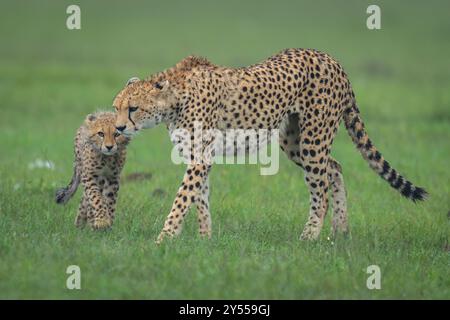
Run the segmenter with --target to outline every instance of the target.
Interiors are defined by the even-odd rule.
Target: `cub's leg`
[[[85,194],[83,194],[81,201],[79,206],[77,215],[75,219],[75,226],[78,227],[82,227],[86,224],[88,216],[89,209],[89,204],[88,202]]]
[[[107,204],[103,195],[102,190],[99,179],[95,177],[95,172],[91,172],[84,170],[88,172],[83,172],[83,183],[85,187],[85,193],[87,197],[91,210],[88,214],[88,221],[93,229],[102,229],[109,228],[112,222],[109,216]]]
[[[201,236],[207,236],[209,239],[211,236],[211,218],[209,210],[209,180],[207,177],[199,195],[196,197],[195,202],[197,207],[197,211],[199,227],[199,232]]]
[[[332,200],[333,215],[332,220],[332,236],[334,237],[338,231],[347,234],[349,230],[348,224],[347,209],[346,193],[342,171],[340,164],[334,159],[330,157],[328,164],[328,180],[329,178]]]
[[[102,193],[105,200],[108,212],[109,219],[111,220],[111,226],[113,222],[115,217],[116,204],[118,195],[119,187],[119,181],[117,177],[111,177],[107,179],[105,179],[105,182],[103,186]]]

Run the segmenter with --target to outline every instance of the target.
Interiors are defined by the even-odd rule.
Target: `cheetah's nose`
[[[123,132],[126,128],[126,125],[122,126],[116,126],[116,128],[119,132]]]
[[[106,147],[108,150],[109,151],[114,147],[112,146],[106,146]]]

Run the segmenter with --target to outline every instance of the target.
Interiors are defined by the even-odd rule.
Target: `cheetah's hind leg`
[[[209,239],[211,238],[211,216],[209,210],[209,180],[210,179],[206,178],[204,183],[201,187],[201,192],[196,200],[198,220],[199,226],[199,233],[201,237],[205,237]]]
[[[328,164],[328,177],[330,184],[330,190],[332,201],[332,208],[333,212],[331,234],[333,238],[339,233],[346,235],[348,235],[349,231],[347,212],[347,208],[346,191],[343,178],[342,169],[339,163],[334,159],[330,157]]]
[[[317,239],[320,233],[325,215],[328,208],[328,202],[327,193],[328,189],[327,168],[327,150],[320,147],[314,144],[308,144],[304,143],[305,140],[315,138],[306,135],[308,130],[302,130],[300,118],[298,114],[291,114],[283,124],[280,129],[280,147],[290,159],[304,170],[306,183],[310,192],[310,210],[309,217],[301,236],[301,240],[312,240]],[[319,161],[321,157],[323,161]]]

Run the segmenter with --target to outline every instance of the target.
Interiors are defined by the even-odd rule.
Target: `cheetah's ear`
[[[129,79],[126,84],[127,86],[138,81],[139,81],[141,80],[137,77],[133,77]]]
[[[161,91],[162,92],[166,92],[169,87],[169,82],[167,79],[159,82],[157,82],[153,84],[154,88],[155,88]]]
[[[86,117],[85,121],[88,125],[89,124],[93,122],[97,119],[96,115],[92,114],[90,114]]]

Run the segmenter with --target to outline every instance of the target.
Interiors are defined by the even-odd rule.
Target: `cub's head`
[[[161,79],[145,80],[140,80],[137,78],[131,78],[123,89],[118,93],[113,102],[113,106],[117,113],[116,129],[126,136],[131,136],[140,130],[153,127],[163,121],[173,111],[176,104],[176,96],[172,87],[168,80]]]
[[[106,155],[111,155],[117,152],[119,146],[128,144],[128,139],[118,132],[115,127],[116,118],[116,114],[111,112],[96,112],[98,113],[89,114],[84,121],[87,135],[87,141],[98,151]]]

